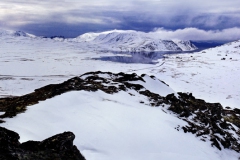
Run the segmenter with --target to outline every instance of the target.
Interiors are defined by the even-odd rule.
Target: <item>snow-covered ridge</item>
[[[97,33],[86,33],[75,38],[70,38],[64,39],[66,38],[59,37],[51,38],[55,41],[65,42],[72,43],[77,43],[82,49],[89,50],[107,51],[126,52],[143,52],[166,51],[188,51],[195,50],[198,48],[189,41],[173,40],[164,40],[160,38],[162,37],[157,37],[151,33],[148,33],[131,30],[113,30]],[[17,37],[38,38],[42,39],[44,37],[39,37],[31,34],[20,31],[0,30],[0,37]],[[46,39],[51,39],[50,37]]]
[[[49,135],[68,130],[73,131],[76,135],[76,145],[87,159],[95,159],[97,158],[109,160],[116,159],[136,158],[142,160],[145,155],[148,159],[154,151],[157,155],[151,159],[182,159],[186,160],[199,159],[218,159],[227,160],[236,158],[240,150],[239,143],[239,109],[223,109],[221,105],[217,103],[207,103],[203,100],[197,99],[191,94],[182,93],[174,94],[172,89],[154,76],[149,76],[143,73],[140,77],[136,73],[128,74],[122,72],[118,73],[104,72],[99,71],[95,72],[89,72],[79,76],[70,79],[60,84],[53,84],[37,89],[32,93],[23,96],[1,99],[0,104],[0,109],[7,112],[0,117],[7,122],[1,125],[12,130],[17,130],[21,136],[21,142],[31,139],[38,140]],[[192,155],[189,156],[189,149]],[[163,93],[164,90],[169,93]],[[188,132],[193,134],[184,134]],[[27,112],[20,114],[23,111]]]
[[[149,76],[145,74],[140,75],[142,76],[137,76],[137,74],[123,74],[125,73],[114,74],[106,72],[90,72],[80,76],[80,78],[86,81],[88,81],[90,80],[96,83],[96,82],[105,85],[109,86],[112,85],[116,86],[117,88],[121,88],[121,86],[125,83],[127,83],[131,85],[142,85],[144,88],[141,89],[141,91],[148,90],[152,92],[161,96],[166,96],[169,94],[175,93],[175,91],[162,81],[153,76]]]
[[[72,39],[68,39],[68,41],[91,44],[98,47],[101,50],[121,51],[126,52],[142,52],[147,51],[145,52],[158,51],[189,51],[197,49],[198,48],[189,41],[173,40],[162,40],[161,37],[157,37],[154,35],[149,33],[141,32],[130,30],[113,30],[111,31],[104,32],[98,33],[86,33],[77,37]]]
[[[18,31],[6,30],[0,30],[0,36],[7,36],[22,37],[32,37],[33,38],[37,36],[21,31]]]

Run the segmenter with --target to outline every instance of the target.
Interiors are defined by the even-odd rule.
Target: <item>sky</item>
[[[0,2],[0,28],[15,30],[21,30],[39,36],[56,36],[75,37],[87,32],[98,32],[115,29],[128,30],[134,30],[146,32],[157,32],[170,37],[187,39],[206,40],[235,40],[240,39],[240,0],[167,0],[61,0],[44,0],[40,1],[34,0],[5,0]]]

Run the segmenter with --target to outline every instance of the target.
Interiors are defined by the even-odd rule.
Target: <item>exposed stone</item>
[[[85,160],[85,159],[81,154],[77,148],[77,147],[73,145],[73,141],[75,137],[74,133],[69,132],[65,132],[61,134],[56,135],[41,142],[35,141],[30,141],[20,144],[19,139],[20,138],[18,134],[14,132],[4,128],[0,127],[0,159],[3,160],[31,160],[35,159],[40,160]]]
[[[174,94],[166,95],[166,103],[170,103],[170,107],[168,109],[179,115],[179,118],[182,119],[188,123],[188,125],[182,127],[184,133],[189,132],[196,135],[197,137],[201,137],[202,140],[206,141],[207,137],[208,136],[212,142],[212,145],[221,150],[221,144],[225,148],[232,149],[240,153],[240,144],[239,137],[237,138],[234,137],[233,132],[238,133],[232,125],[233,124],[240,127],[240,121],[239,117],[235,114],[239,112],[239,109],[229,110],[224,110],[220,103],[208,103],[200,99],[197,99],[190,94],[183,93],[179,93],[178,99]]]

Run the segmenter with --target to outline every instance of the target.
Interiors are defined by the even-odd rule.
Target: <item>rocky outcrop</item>
[[[38,141],[28,141],[21,144],[18,140],[20,138],[18,134],[5,128],[0,127],[0,159],[3,160],[58,160],[85,160],[85,159],[81,154],[77,147],[73,145],[73,141],[75,137],[74,133],[69,132],[65,132],[61,134],[56,135],[45,140],[40,142]]]
[[[35,104],[39,102],[53,97],[69,91],[84,90],[93,92],[99,90],[109,94],[113,94],[122,91],[134,90],[138,93],[149,98],[149,102],[144,104],[154,107],[162,107],[163,111],[170,114],[174,113],[180,120],[186,121],[188,125],[184,126],[178,126],[175,128],[179,131],[188,132],[194,134],[203,141],[211,141],[212,145],[220,150],[227,148],[240,152],[240,109],[230,109],[232,108],[225,109],[218,103],[208,103],[201,99],[197,99],[191,94],[186,93],[170,94],[165,97],[146,89],[141,83],[134,83],[137,82],[145,82],[144,79],[145,75],[138,76],[136,73],[130,74],[120,73],[116,74],[109,72],[90,72],[68,80],[60,84],[49,85],[35,90],[35,92],[19,97],[4,98],[0,99],[0,111],[4,111],[6,113],[0,116],[3,122],[5,117],[13,117],[19,113],[24,112],[27,106]],[[153,76],[149,77],[153,79],[157,79]],[[28,142],[30,144],[36,142]]]
[[[80,76],[81,77],[75,77],[64,82],[59,84],[53,84],[37,89],[32,93],[22,96],[18,97],[0,98],[0,111],[5,112],[5,114],[0,116],[0,118],[13,117],[20,113],[24,112],[27,106],[33,105],[39,102],[70,91],[77,91],[81,90],[90,91],[94,91],[101,90],[109,94],[112,94],[120,91],[121,90],[125,91],[128,89],[134,89],[138,91],[144,87],[141,85],[129,83],[132,81],[144,81],[142,77],[146,75],[139,76],[135,73],[131,74],[127,74],[121,73],[116,74],[109,72],[103,72],[97,71],[99,72],[89,72]]]
[[[223,109],[220,103],[208,103],[201,99],[197,99],[191,94],[182,93],[178,93],[178,97],[172,94],[165,97],[170,107],[167,109],[177,114],[179,118],[187,122],[189,124],[186,126],[182,126],[183,132],[189,132],[196,135],[198,137],[203,141],[211,141],[213,146],[217,147],[220,150],[224,148],[228,148],[240,152],[240,129],[239,131],[240,124],[239,109],[233,109],[235,110],[227,109],[229,110]],[[180,128],[175,128],[178,129]]]

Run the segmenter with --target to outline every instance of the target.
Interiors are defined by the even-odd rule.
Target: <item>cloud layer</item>
[[[167,29],[176,30],[186,28],[198,28],[204,30],[223,30],[229,28],[240,27],[240,8],[239,10],[240,0],[203,0],[199,1],[191,0],[127,0],[123,1],[117,0],[71,0],[61,1],[53,0],[49,1],[45,0],[41,1],[25,0],[15,1],[17,0],[7,0],[0,3],[0,27],[17,30],[23,30],[32,34],[48,36],[57,35],[63,35],[67,37],[74,37],[83,33],[92,31],[94,32],[115,29],[130,29],[148,32],[157,27],[163,27]]]
[[[234,27],[236,28],[231,28],[220,30],[208,30],[208,31],[200,29],[194,28],[189,28],[174,30],[167,30],[163,28],[155,28],[153,32],[150,32],[150,34],[163,39],[175,39],[186,40],[205,41],[228,41],[239,40],[240,38],[240,28]]]

